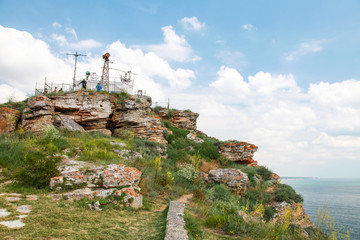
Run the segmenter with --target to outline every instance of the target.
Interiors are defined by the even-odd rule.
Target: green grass
[[[10,209],[12,214],[2,219],[6,221],[11,220],[15,220],[20,214],[16,212],[16,206],[24,204],[28,204],[32,206],[32,210],[24,220],[25,226],[19,229],[8,229],[7,227],[0,225],[0,239],[130,239],[164,239],[166,222],[166,211],[160,211],[156,210],[152,211],[140,210],[136,211],[124,209],[120,209],[115,206],[109,206],[106,210],[99,212],[88,209],[87,201],[71,202],[64,200],[55,201],[48,198],[44,192],[37,192],[38,197],[38,201],[27,201],[25,199],[11,205],[4,200],[5,196],[0,196],[0,208]],[[6,192],[10,191],[5,187],[1,187],[0,192]]]

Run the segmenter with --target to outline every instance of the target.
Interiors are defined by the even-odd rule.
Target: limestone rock
[[[215,169],[217,170],[213,170],[209,171],[208,177],[208,181],[210,182],[223,183],[227,185],[230,189],[234,191],[245,192],[249,184],[248,175],[240,170],[238,169]]]
[[[222,155],[228,159],[235,162],[242,164],[247,164],[252,166],[257,165],[257,162],[253,160],[254,153],[256,152],[258,147],[252,144],[245,142],[229,141],[220,145],[219,146],[219,150]]]
[[[15,220],[13,221],[4,221],[0,222],[0,224],[9,228],[20,228],[26,225],[20,220]]]
[[[28,100],[28,108],[25,108],[22,113],[22,128],[26,131],[31,131],[37,133],[41,132],[48,126],[52,125],[53,123],[54,108],[53,104],[50,99],[45,96],[36,96]]]
[[[20,116],[20,112],[11,108],[1,107],[0,110],[0,135],[3,133],[9,133],[13,132],[16,128],[16,125],[18,121]]]
[[[276,213],[274,215],[273,219],[274,223],[280,222],[284,221],[284,218],[287,211],[291,211],[291,223],[297,225],[302,228],[313,227],[313,225],[311,222],[310,218],[306,213],[303,207],[302,203],[290,203],[292,204],[285,202],[276,202],[271,204],[271,208],[272,206],[274,208]]]
[[[190,132],[187,136],[188,139],[192,140],[197,143],[203,143],[204,141],[204,140],[198,137],[196,133],[192,132]]]
[[[4,217],[9,215],[12,214],[5,209],[0,209],[0,217]]]
[[[79,91],[75,93],[68,93],[65,95],[57,95],[49,96],[53,103],[55,112],[61,113],[61,114],[66,116],[82,126],[85,130],[98,129],[106,129],[106,124],[112,112],[114,106],[115,98],[108,94],[97,93],[90,93],[86,91]]]
[[[61,114],[57,116],[58,118],[60,128],[70,129],[68,130],[72,131],[79,131],[83,132],[85,131],[83,127],[70,118],[65,115],[61,115]]]
[[[99,132],[105,135],[109,136],[113,135],[112,134],[111,130],[107,129],[93,129],[86,131],[89,132]]]
[[[161,124],[159,117],[147,115],[150,111],[151,99],[150,97],[143,97],[136,99],[130,95],[123,103],[116,105],[111,121],[114,127],[114,135],[120,135],[123,130],[124,129],[132,131],[136,136],[145,138],[152,141],[164,144],[168,144],[164,137],[163,133],[165,129]]]
[[[197,127],[196,122],[199,115],[200,114],[192,112],[189,110],[177,110],[173,112],[172,116],[169,115],[169,110],[167,109],[161,109],[159,112],[159,116],[164,120],[169,120],[171,124],[179,128],[185,129],[187,130],[191,130],[195,131]]]
[[[59,170],[62,176],[54,177],[50,180],[50,188],[55,189],[53,188],[60,189],[64,186],[69,187],[67,188],[83,186],[92,187],[103,187],[108,188],[126,186],[133,186],[137,187],[139,183],[141,175],[141,172],[135,168],[127,167],[122,164],[117,165],[113,164],[105,166],[100,166],[90,163],[72,160],[70,160],[59,166]]]
[[[51,196],[55,201],[64,198],[70,200],[89,199],[93,199],[94,197],[105,198],[111,195],[122,196],[122,202],[126,205],[135,209],[142,207],[142,203],[143,199],[141,193],[137,193],[141,190],[138,186],[140,179],[142,173],[137,169],[132,167],[127,167],[122,164],[98,165],[86,162],[67,159],[64,159],[58,169],[62,175],[50,179],[50,189],[56,189],[71,188],[86,187],[62,194],[52,194]],[[118,191],[119,187],[124,187]]]

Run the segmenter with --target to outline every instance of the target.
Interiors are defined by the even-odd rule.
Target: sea
[[[342,226],[350,230],[350,240],[360,240],[360,179],[336,179],[314,178],[285,178],[280,181],[291,186],[296,190],[296,192],[302,195],[304,199],[304,203],[303,203],[305,210],[312,220],[313,224],[316,224],[317,209],[323,209],[325,202],[327,205],[327,210],[330,211],[330,217],[335,217],[335,222],[338,227]]]

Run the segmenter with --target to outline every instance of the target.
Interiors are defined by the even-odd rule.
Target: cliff
[[[289,240],[295,233],[290,229],[289,224],[296,230],[296,239],[310,238],[312,225],[301,204],[303,199],[290,187],[279,182],[279,177],[253,159],[258,147],[251,143],[236,140],[220,141],[197,130],[197,122],[198,114],[190,111],[159,108],[151,108],[152,100],[146,96],[132,96],[125,94],[111,94],[86,91],[64,93],[33,97],[27,100],[26,108],[20,111],[6,107],[0,108],[0,132],[4,133],[0,147],[0,164],[8,169],[9,176],[25,186],[50,187],[44,194],[42,201],[75,201],[74,205],[66,205],[76,209],[76,201],[87,201],[91,209],[102,212],[107,204],[118,206],[122,209],[129,207],[145,211],[151,201],[153,208],[164,207],[168,198],[173,200],[183,194],[192,194],[192,200],[182,209],[198,217],[202,221],[195,221],[185,214],[185,227],[189,236],[203,235],[204,239],[214,237],[204,227],[216,229],[224,236],[235,235],[244,237],[276,239],[280,236]],[[62,204],[51,206],[67,213]],[[200,232],[191,229],[188,224],[197,225]],[[76,214],[93,214],[82,209]],[[258,228],[249,234],[246,229]],[[40,234],[44,238],[55,236]],[[140,214],[136,219],[141,223]],[[177,202],[173,206],[181,206]],[[107,219],[101,218],[108,224]]]

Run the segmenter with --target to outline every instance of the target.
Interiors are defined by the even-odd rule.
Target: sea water
[[[328,211],[330,211],[330,216],[335,218],[335,222],[338,226],[342,226],[350,230],[350,234],[351,240],[360,240],[360,179],[282,179],[281,182],[291,186],[304,197],[304,206],[305,210],[310,217],[313,223],[316,224],[316,217],[318,208],[322,209],[324,207],[324,203],[326,202]]]

